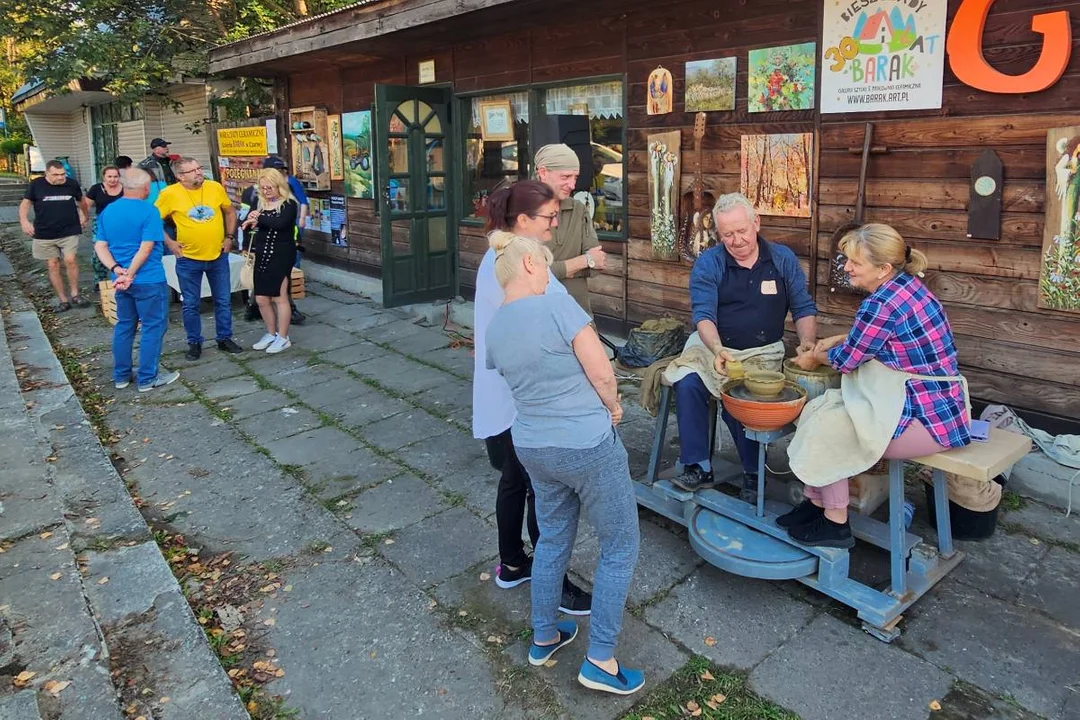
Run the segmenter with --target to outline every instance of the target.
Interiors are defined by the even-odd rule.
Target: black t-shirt
[[[121,185],[120,192],[116,195],[110,195],[107,191],[102,183],[97,183],[87,191],[86,196],[94,202],[97,215],[100,215],[107,206],[123,196],[123,190]]]
[[[78,204],[82,198],[82,193],[78,183],[68,177],[62,185],[52,185],[44,178],[36,178],[28,186],[23,198],[32,202],[35,215],[34,225],[35,231],[33,236],[37,239],[55,239],[80,235],[82,230],[78,212]]]
[[[171,168],[171,158],[167,155],[157,159],[160,165],[164,176],[165,182],[170,185],[177,182],[174,172]]]
[[[731,255],[725,255],[726,266],[723,280],[718,292],[717,326],[722,343],[727,348],[742,350],[767,345],[781,339],[784,333],[784,323],[788,313],[788,300],[786,284],[783,277],[774,263],[769,243],[759,236],[759,256],[752,268],[742,268]]]

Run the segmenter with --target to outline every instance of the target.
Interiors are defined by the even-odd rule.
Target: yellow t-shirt
[[[232,205],[222,184],[206,179],[198,190],[189,190],[178,183],[168,186],[161,191],[155,203],[163,219],[171,219],[176,226],[177,242],[181,245],[185,257],[202,261],[215,260],[222,254],[225,230],[223,212]]]

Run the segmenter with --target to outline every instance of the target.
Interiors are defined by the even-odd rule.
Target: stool
[[[662,374],[660,383],[661,389],[656,424],[645,481],[646,485],[651,485],[658,480],[659,468],[672,402],[673,386]],[[709,453],[710,463],[715,452],[717,423],[717,417],[720,410],[718,400],[710,394]]]

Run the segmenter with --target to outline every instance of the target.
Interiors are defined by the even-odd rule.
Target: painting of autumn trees
[[[811,166],[813,154],[813,133],[792,134],[744,135],[741,139],[741,191],[752,203],[759,214],[804,217],[810,217]]]

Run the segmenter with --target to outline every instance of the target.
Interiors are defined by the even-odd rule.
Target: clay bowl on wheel
[[[807,399],[806,390],[794,382],[786,381],[777,400],[755,399],[744,385],[744,379],[726,381],[721,390],[721,400],[725,409],[746,427],[754,430],[767,431],[779,429],[789,424],[799,416]]]
[[[746,374],[743,380],[745,386],[753,396],[765,399],[774,398],[780,395],[785,385],[786,379],[782,372],[754,371]]]

